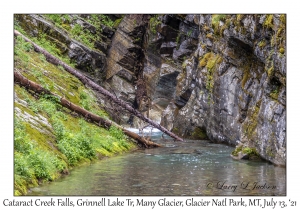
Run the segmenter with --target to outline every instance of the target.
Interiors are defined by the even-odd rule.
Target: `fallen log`
[[[109,129],[112,125],[122,130],[124,134],[132,138],[137,141],[143,145],[147,148],[152,147],[160,147],[161,145],[154,142],[146,139],[133,132],[130,131],[111,121],[107,119],[105,119],[86,110],[67,100],[55,94],[44,88],[40,85],[32,81],[31,81],[22,75],[15,69],[14,74],[14,82],[36,93],[41,95],[45,94],[53,96],[59,98],[58,102],[64,107],[68,108],[69,110],[73,111],[82,116],[86,119],[98,125],[107,129]]]
[[[41,47],[36,44],[16,30],[14,30],[14,34],[17,36],[21,36],[25,41],[31,43],[36,51],[41,53],[45,56],[47,61],[55,65],[59,65],[61,66],[67,71],[71,74],[75,76],[84,84],[89,86],[103,95],[116,104],[122,107],[128,111],[135,116],[146,122],[150,124],[154,127],[178,141],[184,141],[184,140],[175,134],[171,132],[162,126],[158,124],[150,119],[146,117],[137,110],[132,107],[122,100],[116,97],[111,93],[96,83],[91,80],[81,73],[68,65],[56,57],[51,54]]]

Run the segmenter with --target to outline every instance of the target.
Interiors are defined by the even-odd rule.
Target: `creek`
[[[152,135],[152,140],[164,145],[164,147],[144,150],[139,150],[98,161],[90,165],[76,168],[67,176],[53,182],[42,185],[32,189],[28,195],[34,196],[39,195],[63,196],[80,195],[100,195],[105,196],[109,195],[118,196],[125,195],[129,196],[142,195],[146,196],[155,195],[159,196],[172,195],[191,195],[189,196],[199,195],[286,195],[286,168],[276,166],[264,161],[233,160],[229,155],[235,148],[221,144],[217,144],[204,140],[188,140],[185,142],[175,142],[168,138],[161,139],[161,132],[154,132]]]

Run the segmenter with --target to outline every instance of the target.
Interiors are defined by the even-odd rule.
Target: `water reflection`
[[[169,140],[164,140],[159,142],[163,144],[167,147],[153,149],[141,150],[128,154],[102,160],[94,164],[76,169],[72,171],[71,175],[49,184],[33,189],[31,195],[141,195],[286,195],[286,169],[264,162],[238,161],[231,159],[230,154],[233,148],[225,145],[217,144],[213,144],[207,141],[198,141],[176,142]],[[161,136],[161,133],[156,133],[157,138]]]

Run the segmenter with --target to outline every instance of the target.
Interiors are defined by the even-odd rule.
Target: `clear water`
[[[160,139],[161,133],[157,132],[152,136],[158,142],[166,147],[152,149],[140,150],[130,153],[102,160],[88,166],[84,166],[71,171],[71,174],[56,181],[33,189],[29,195],[111,195],[118,196],[125,195],[129,196],[136,195],[201,195],[286,195],[286,169],[281,167],[277,167],[267,162],[239,161],[234,160],[229,156],[234,148],[220,144],[214,144],[207,141],[198,141],[176,142],[169,139]]]

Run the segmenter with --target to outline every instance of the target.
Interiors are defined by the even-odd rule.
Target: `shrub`
[[[54,179],[55,178],[56,170],[57,172],[55,165],[52,163],[53,157],[47,152],[35,149],[31,151],[29,157],[28,155],[29,162],[33,169],[34,169],[34,173],[37,179],[45,179],[50,181]]]

